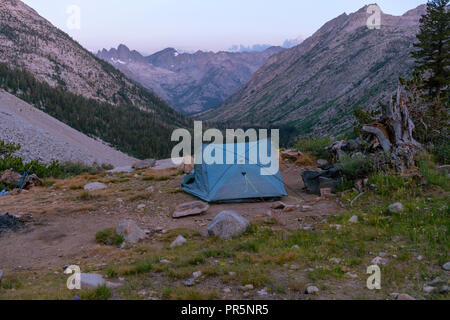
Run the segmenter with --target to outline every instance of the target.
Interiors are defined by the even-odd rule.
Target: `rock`
[[[291,212],[297,209],[298,209],[299,206],[295,205],[286,205],[283,210],[284,213],[289,212]]]
[[[388,208],[388,210],[392,213],[398,213],[403,211],[404,210],[404,206],[401,203],[397,202],[398,203],[391,204]]]
[[[337,186],[342,183],[342,170],[335,168],[329,168],[331,169],[320,171],[304,171],[301,175],[307,192],[314,194],[320,195],[320,189],[325,188],[331,188],[332,192],[336,191]]]
[[[98,287],[106,284],[106,282],[104,278],[100,275],[99,274],[81,273],[80,277],[81,281],[81,288],[84,289],[94,289]]]
[[[301,248],[297,245],[295,245],[290,248],[292,249],[297,249]]]
[[[329,164],[330,163],[326,160],[324,159],[321,159],[317,160],[317,166],[322,169],[325,170],[326,170]]]
[[[308,286],[305,291],[305,294],[315,294],[319,292],[319,289],[315,286]]]
[[[231,289],[229,288],[225,288],[224,287],[223,292],[227,294],[231,293]]]
[[[250,291],[254,289],[254,286],[252,284],[248,284],[244,286],[243,289],[245,291]]]
[[[430,286],[425,286],[423,289],[424,292],[427,293],[431,293],[437,288]]]
[[[22,176],[18,173],[12,170],[13,169],[8,169],[2,173],[0,177],[0,181],[2,184],[9,185],[17,185],[20,180],[21,180]]]
[[[355,189],[360,193],[363,193],[364,191],[364,184],[362,179],[360,179],[356,181],[354,185]]]
[[[389,261],[385,258],[383,258],[379,256],[377,257],[376,257],[370,262],[374,265],[380,265],[378,264],[386,265],[388,262]]]
[[[439,289],[440,294],[441,293],[445,293],[449,292],[449,286],[445,285],[443,286]]]
[[[432,282],[427,283],[428,286],[432,286],[434,287],[442,285],[447,283],[448,282],[443,279],[439,277],[438,277],[431,281]]]
[[[355,215],[353,216],[349,219],[349,222],[354,223],[358,223],[359,219],[358,221],[358,216]]]
[[[149,193],[153,193],[154,192],[154,188],[155,187],[151,186],[146,189],[144,190]]]
[[[209,205],[207,203],[200,201],[192,201],[194,202],[190,202],[184,203],[176,207],[175,211],[172,216],[174,218],[180,218],[188,216],[198,215],[203,213],[207,211],[209,209]]]
[[[147,159],[145,160],[139,161],[133,164],[132,167],[133,169],[140,170],[150,168],[155,166],[157,162],[156,161],[155,159]]]
[[[92,183],[86,184],[84,187],[84,189],[90,191],[99,190],[107,188],[107,185],[99,182],[94,182]]]
[[[273,204],[271,206],[272,209],[277,209],[275,210],[284,209],[286,206],[286,204],[280,201],[278,201]]]
[[[166,259],[162,259],[161,261],[160,259],[160,263],[167,264],[172,263],[170,261]]]
[[[341,229],[341,225],[337,224],[330,224],[331,229],[332,228],[336,228],[334,229],[339,230]]]
[[[147,235],[146,234],[143,230],[139,228],[135,222],[131,220],[124,220],[119,223],[119,224],[116,229],[116,233],[119,235],[123,236],[125,242],[130,243],[137,243],[141,240],[145,239]]]
[[[303,205],[301,208],[301,211],[304,212],[312,210],[312,207],[307,205]]]
[[[450,271],[450,262],[446,262],[442,267],[444,270],[449,271]]]
[[[267,289],[265,288],[261,290],[256,293],[261,296],[265,296],[268,295]]]
[[[330,188],[321,188],[320,191],[320,196],[323,198],[330,196],[332,193],[332,189]]]
[[[421,255],[420,254],[417,258],[417,260],[422,261],[423,260],[423,256]]]
[[[185,279],[184,284],[185,286],[190,287],[194,285],[195,284],[195,280],[194,278],[190,278],[186,280]]]
[[[3,276],[3,272],[0,268],[0,283],[1,281]]]
[[[450,165],[444,165],[437,167],[437,170],[440,174],[444,175],[448,175],[450,172]]]
[[[239,235],[243,233],[247,230],[250,225],[249,221],[241,216],[237,212],[229,210],[231,211],[223,211],[218,214],[213,220],[210,224],[208,228],[208,234],[212,236],[217,236],[221,239],[229,239]]]
[[[182,236],[180,235],[171,243],[170,247],[172,248],[181,246],[186,242],[188,241]]]
[[[351,278],[355,279],[358,278],[358,275],[350,272],[347,272],[346,275]]]
[[[281,151],[281,155],[282,159],[291,161],[296,162],[300,154],[298,151],[294,151],[290,149],[283,151]]]
[[[330,258],[329,260],[330,262],[334,262],[334,263],[338,264],[342,261],[341,260],[340,258]]]
[[[201,277],[202,276],[202,272],[200,271],[196,271],[198,272],[193,272],[193,275],[194,279],[197,279]]]
[[[145,209],[146,205],[145,204],[141,204],[137,206],[137,210],[141,210]]]
[[[35,174],[34,174],[27,176],[27,178],[25,180],[25,185],[24,183],[25,188],[35,187],[38,186],[42,186],[43,184],[39,177]]]
[[[397,300],[416,300],[416,299],[407,294],[398,294],[397,296]]]
[[[342,148],[344,151],[348,151],[351,152],[359,149],[360,146],[357,141],[350,139],[352,140],[348,140]]]

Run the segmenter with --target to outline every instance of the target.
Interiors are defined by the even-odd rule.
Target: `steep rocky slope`
[[[376,108],[379,101],[389,95],[396,86],[399,76],[407,76],[411,71],[413,63],[410,55],[418,28],[420,16],[425,12],[425,4],[400,16],[394,16],[382,13],[381,18],[381,28],[373,30],[367,27],[367,21],[370,15],[367,11],[367,6],[349,15],[343,14],[327,23],[312,36],[298,46],[280,53],[271,57],[262,68],[255,73],[248,82],[218,108],[198,115],[199,118],[215,121],[227,121],[232,125],[250,125],[277,126],[285,124],[295,126],[299,134],[337,134],[350,128],[353,121],[352,113],[355,106],[366,108]]]
[[[136,160],[110,147],[98,140],[93,139],[79,132],[10,94],[0,89],[0,138],[6,142],[21,143],[21,149],[16,153],[26,160],[40,160],[47,163],[53,160],[64,161],[82,162],[87,164],[91,164],[95,162],[99,164],[108,163],[117,166],[131,165]]]
[[[125,45],[121,45],[116,49],[98,51],[97,56],[108,62],[131,78],[167,101],[178,110],[188,113],[201,111],[215,107],[219,105],[249,79],[252,74],[267,61],[270,56],[283,50],[281,47],[272,47],[262,52],[220,52],[216,53],[199,51],[194,54],[179,53],[173,48],[166,49],[145,58],[136,51],[130,51]]]

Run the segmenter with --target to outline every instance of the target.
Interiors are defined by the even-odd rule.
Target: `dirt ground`
[[[235,210],[251,222],[265,217],[269,211],[282,227],[293,229],[300,229],[307,225],[323,220],[326,216],[339,214],[340,207],[334,199],[324,199],[305,193],[302,189],[301,171],[293,165],[286,164],[282,171],[288,197],[281,199],[285,204],[308,205],[313,208],[305,213],[299,209],[289,212],[271,209],[272,202],[241,203],[229,204],[212,204],[206,214],[180,219],[172,219],[172,214],[176,206],[185,202],[197,200],[192,196],[183,192],[169,193],[160,190],[179,188],[183,176],[178,176],[166,181],[156,181],[142,182],[135,186],[133,180],[137,180],[132,172],[130,180],[125,183],[131,184],[130,190],[120,191],[116,185],[96,193],[106,197],[86,204],[81,201],[73,201],[73,197],[81,191],[68,188],[34,188],[27,192],[0,198],[1,214],[17,215],[31,213],[33,217],[20,232],[8,232],[0,237],[0,268],[18,271],[31,268],[47,267],[51,269],[76,262],[84,257],[89,256],[89,252],[99,247],[95,240],[95,234],[102,229],[116,226],[121,220],[128,219],[135,220],[143,230],[151,230],[159,228],[166,230],[185,228],[196,230],[206,236],[208,223],[222,210]],[[154,192],[149,199],[127,201],[126,199],[142,192],[149,186],[154,186]],[[143,204],[147,205],[142,211],[136,208]]]

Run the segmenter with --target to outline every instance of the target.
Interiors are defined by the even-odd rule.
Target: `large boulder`
[[[136,223],[132,220],[124,220],[119,223],[119,224],[116,229],[116,233],[119,235],[123,236],[125,242],[130,243],[137,243],[141,240],[145,239],[147,235],[146,235],[145,231],[144,231],[138,227]]]
[[[25,180],[25,188],[33,187],[38,186],[42,186],[43,183],[42,182],[39,177],[35,174],[34,174],[27,176],[27,178]]]
[[[216,216],[210,224],[208,228],[208,234],[212,236],[216,236],[222,239],[229,239],[239,235],[243,233],[247,230],[250,225],[249,221],[241,216],[235,211],[222,211]]]
[[[10,169],[3,172],[0,177],[0,183],[7,185],[17,185],[19,181],[20,181],[22,176],[18,173],[11,169]]]
[[[151,168],[155,166],[157,162],[156,161],[155,159],[148,159],[140,161],[139,161],[133,164],[132,168],[135,169],[139,170],[144,169]]]
[[[176,207],[175,211],[173,214],[173,218],[179,218],[189,216],[197,215],[201,214],[205,212],[209,209],[209,205],[207,203],[200,201],[192,201],[194,202],[190,202],[184,203]]]

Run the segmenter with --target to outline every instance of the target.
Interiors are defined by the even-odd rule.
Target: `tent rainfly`
[[[219,159],[223,158],[222,164],[215,163],[209,164],[203,159],[202,164],[195,164],[194,169],[190,174],[186,176],[182,183],[182,189],[187,192],[207,202],[244,202],[258,199],[279,198],[287,195],[278,165],[278,159],[274,149],[269,138],[263,144],[261,141],[230,144],[217,144],[213,146],[205,144],[202,147],[202,154],[205,159],[205,150],[210,152],[211,156]],[[267,158],[261,155],[260,148],[267,147],[267,152],[264,154],[271,158],[272,163],[267,164]],[[276,161],[276,169],[273,170],[273,161]],[[230,161],[230,156],[235,161]]]

